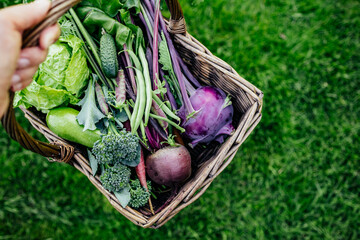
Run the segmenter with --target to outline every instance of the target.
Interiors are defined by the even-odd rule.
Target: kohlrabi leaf
[[[161,37],[162,35],[162,40],[159,45],[159,56],[160,54],[159,63],[163,64],[162,65],[162,69],[166,71],[173,72],[174,72],[172,65],[172,62],[166,39],[163,32],[162,31]]]
[[[102,119],[106,117],[98,108],[96,104],[96,103],[94,81],[98,77],[94,73],[93,76],[94,80],[92,78],[89,82],[88,88],[87,88],[84,99],[83,99],[77,104],[81,106],[81,111],[77,117],[78,123],[84,126],[84,131],[88,129],[91,130],[95,130],[96,128],[96,123],[97,123]]]
[[[83,6],[76,9],[78,15],[82,20],[84,25],[90,34],[98,34],[100,37],[100,31],[103,27],[109,35],[110,34],[115,37],[115,39],[118,49],[122,49],[123,44],[125,44],[129,38],[131,33],[130,29],[116,20],[112,18],[107,15],[101,10],[97,8],[87,6]]]
[[[114,18],[120,8],[122,7],[122,5],[119,0],[84,0],[81,2],[81,6],[89,6],[101,9],[103,11],[109,16]]]
[[[120,192],[114,192],[114,194],[119,201],[122,207],[125,208],[127,206],[131,199],[130,190],[128,187],[126,188],[125,188]]]

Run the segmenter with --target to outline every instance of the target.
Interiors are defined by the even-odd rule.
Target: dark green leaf
[[[120,8],[122,7],[122,4],[118,1],[120,0],[84,0],[83,2],[82,0],[81,6],[89,6],[101,9],[103,11],[108,15],[111,17],[115,17],[115,16]]]
[[[138,0],[127,0],[124,2],[123,0],[124,6],[124,8],[129,10],[131,9],[135,9],[136,14],[138,14],[140,11],[140,1]]]
[[[115,37],[115,39],[118,49],[122,49],[123,44],[125,44],[130,37],[131,31],[129,28],[112,18],[107,15],[101,10],[94,7],[85,6],[77,8],[77,13],[82,20],[84,25],[90,34],[100,34],[100,30],[103,28],[110,34]]]

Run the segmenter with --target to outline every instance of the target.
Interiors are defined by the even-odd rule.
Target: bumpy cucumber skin
[[[116,47],[115,42],[113,38],[110,34],[106,33],[104,33],[101,38],[100,41],[100,57],[104,74],[109,78],[116,78],[119,70],[117,55]]]
[[[89,130],[83,131],[83,127],[78,124],[76,117],[80,112],[72,108],[64,107],[54,109],[50,110],[46,117],[46,121],[49,128],[52,131],[60,137],[69,141],[81,144],[87,147],[92,148],[95,142],[101,139],[101,133],[97,130],[93,131]]]

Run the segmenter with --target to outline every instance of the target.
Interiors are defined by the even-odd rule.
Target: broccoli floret
[[[112,122],[109,126],[109,131],[107,135],[103,136],[101,140],[100,140],[95,143],[92,151],[96,158],[99,164],[107,164],[114,165],[118,163],[133,167],[137,166],[140,160],[140,148],[139,139],[134,133],[128,132],[124,129],[119,132],[116,128]]]
[[[142,186],[141,185],[139,180],[138,179],[136,180],[131,180],[130,185],[130,191],[131,199],[129,203],[130,206],[136,208],[138,208],[144,206],[148,201],[150,196],[151,188],[151,182],[149,181],[147,181],[147,183],[149,191],[148,191]]]
[[[130,169],[128,167],[121,164],[117,164],[113,166],[105,168],[101,176],[100,175],[100,180],[104,188],[112,192],[119,192],[125,188],[129,186],[130,177],[131,173]]]

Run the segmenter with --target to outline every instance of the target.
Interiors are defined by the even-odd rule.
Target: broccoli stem
[[[119,132],[116,127],[114,123],[112,122],[114,121],[109,121],[108,134],[111,134],[120,135]]]

